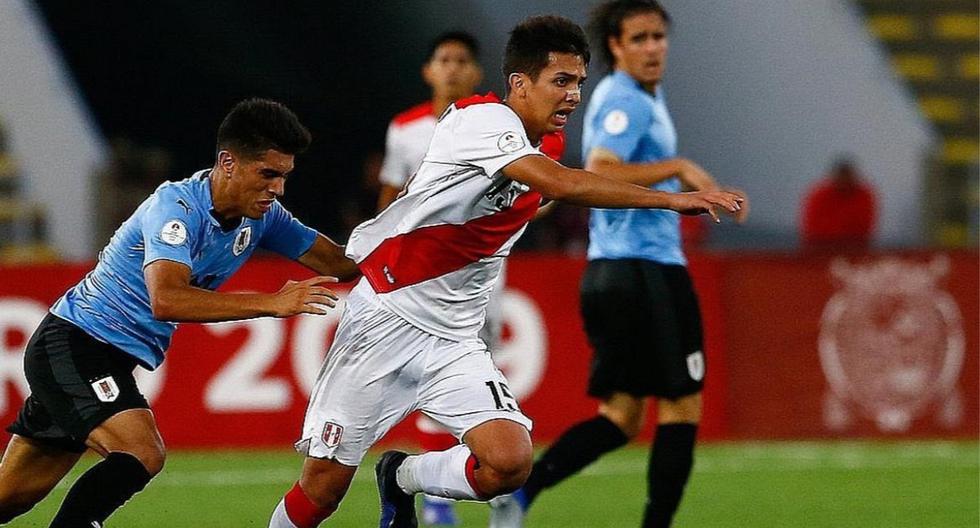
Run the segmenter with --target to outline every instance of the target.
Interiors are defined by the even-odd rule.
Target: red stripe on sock
[[[315,528],[335,511],[336,507],[328,508],[322,508],[313,503],[300,486],[299,482],[296,482],[292,489],[284,496],[285,507],[287,515],[292,523],[299,528]]]
[[[488,500],[490,497],[479,489],[475,475],[475,471],[478,465],[478,462],[475,456],[471,454],[466,461],[465,474],[467,481],[473,490],[477,498],[483,500]]]

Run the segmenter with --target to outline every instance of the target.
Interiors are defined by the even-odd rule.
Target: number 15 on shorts
[[[489,389],[497,410],[518,411],[518,405],[516,400],[509,389],[506,384],[498,381],[488,381],[484,383]]]

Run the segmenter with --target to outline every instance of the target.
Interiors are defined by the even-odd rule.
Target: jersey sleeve
[[[158,260],[169,260],[192,267],[191,248],[199,234],[200,217],[186,205],[188,199],[181,196],[169,188],[161,187],[149,198],[150,202],[141,219],[141,230],[145,249],[143,267]]]
[[[453,149],[452,153],[455,163],[474,165],[482,169],[489,178],[512,162],[529,155],[543,155],[530,144],[521,121],[510,109],[501,104],[485,104],[461,110],[467,114],[461,116],[453,135]]]
[[[399,140],[399,129],[395,123],[390,123],[387,130],[384,155],[381,169],[379,175],[379,180],[383,184],[398,188],[402,188],[410,176],[413,169],[409,167],[408,157],[404,143]]]
[[[642,138],[649,131],[653,117],[649,106],[637,97],[615,97],[603,102],[592,123],[594,134],[588,149],[603,148],[614,153],[623,161],[629,161],[634,154]],[[590,153],[586,152],[585,157]]]
[[[264,217],[266,224],[258,244],[261,247],[273,251],[290,259],[295,260],[308,251],[316,238],[317,232],[301,223],[278,202],[274,202],[273,206]]]

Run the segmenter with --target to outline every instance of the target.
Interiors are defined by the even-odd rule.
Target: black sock
[[[623,446],[628,442],[628,438],[619,427],[604,416],[597,416],[589,420],[580,423],[567,430],[544,454],[534,465],[528,480],[523,487],[529,505],[542,490],[554,485],[584,468],[606,453]]]
[[[114,452],[87,471],[73,484],[52,523],[50,528],[91,528],[94,520],[100,524],[111,514],[134,495],[145,487],[152,477],[138,459],[128,453]]]
[[[686,423],[670,423],[658,426],[650,457],[648,472],[648,494],[643,523],[644,528],[668,528],[680,501],[693,464],[693,454],[698,424]]]

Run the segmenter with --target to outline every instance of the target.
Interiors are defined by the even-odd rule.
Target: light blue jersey
[[[82,281],[65,293],[51,309],[52,313],[75,324],[97,339],[113,345],[137,358],[146,368],[154,369],[162,362],[177,324],[153,319],[143,268],[156,260],[169,260],[190,266],[192,286],[215,290],[241,267],[258,246],[268,249],[295,260],[312,246],[317,233],[298,221],[277,202],[260,220],[243,218],[240,224],[229,230],[223,230],[218,220],[211,214],[213,207],[208,169],[179,182],[167,182],[158,187],[120,227],[100,254],[98,264]]]
[[[676,157],[677,147],[677,135],[665,102],[662,87],[653,95],[643,89],[637,81],[622,71],[616,71],[600,81],[591,97],[584,118],[583,153],[586,157],[593,148],[603,148],[614,153],[625,163],[648,163]],[[687,265],[681,246],[679,213],[657,209],[610,209],[592,208],[590,220],[589,260],[637,258],[650,260],[665,264]],[[675,176],[650,187],[659,191],[676,192],[681,191],[681,183]]]

